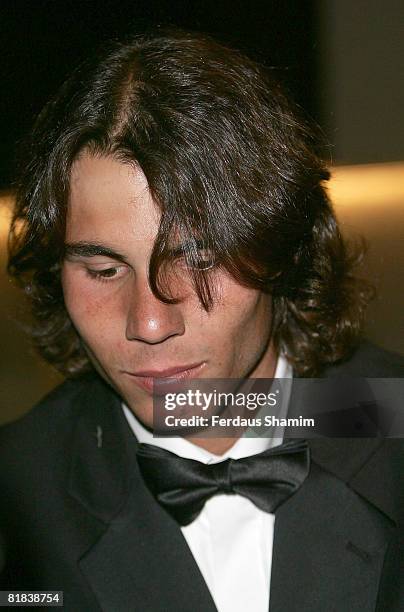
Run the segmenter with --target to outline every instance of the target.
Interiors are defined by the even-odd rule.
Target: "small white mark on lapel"
[[[103,443],[103,431],[100,425],[97,425],[96,429],[95,436],[97,440],[97,448],[101,448]]]

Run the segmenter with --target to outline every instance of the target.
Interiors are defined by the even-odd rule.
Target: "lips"
[[[189,378],[196,378],[206,363],[201,361],[201,363],[193,364],[180,365],[162,369],[146,370],[131,372],[125,372],[137,385],[145,390],[152,395],[154,389],[155,393],[161,394],[174,390],[174,386]]]

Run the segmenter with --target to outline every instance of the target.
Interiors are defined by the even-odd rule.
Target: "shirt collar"
[[[232,447],[227,450],[223,455],[216,455],[204,449],[181,437],[154,437],[152,432],[146,428],[126,405],[122,402],[122,407],[126,418],[137,439],[141,443],[145,443],[157,446],[185,458],[196,460],[206,464],[219,462],[229,458],[237,459],[263,452],[269,448],[282,443],[282,437],[271,438],[269,437],[258,438],[244,437],[239,438]],[[291,379],[293,376],[293,371],[291,366],[281,352],[278,357],[275,373],[273,378],[286,379]],[[282,412],[286,416],[290,393],[286,393],[284,399],[282,408]]]

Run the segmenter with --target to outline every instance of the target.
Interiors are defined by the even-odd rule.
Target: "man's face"
[[[172,276],[172,294],[181,298],[178,304],[164,304],[154,296],[148,283],[148,265],[159,223],[160,213],[149,192],[146,179],[141,169],[117,161],[112,157],[97,157],[84,154],[73,165],[66,231],[67,254],[62,271],[62,282],[67,310],[97,371],[115,388],[135,414],[148,426],[152,426],[152,406],[151,387],[153,377],[232,378],[273,376],[276,357],[271,342],[271,297],[259,291],[243,287],[219,267],[212,273],[217,291],[217,300],[209,313],[203,309],[190,283],[184,262],[179,261]]]

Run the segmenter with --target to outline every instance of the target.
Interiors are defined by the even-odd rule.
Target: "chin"
[[[125,404],[131,411],[138,420],[148,429],[153,430],[153,405],[148,406],[137,402],[132,402],[127,400],[123,397],[123,401]],[[135,405],[136,409],[133,409]]]

